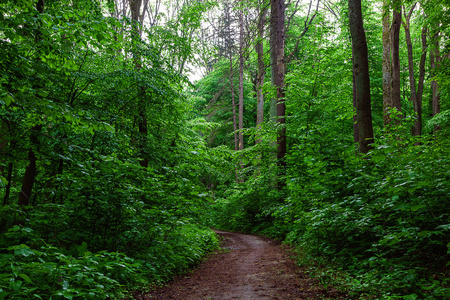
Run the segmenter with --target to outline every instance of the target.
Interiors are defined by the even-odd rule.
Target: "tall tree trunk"
[[[440,60],[439,39],[439,33],[438,33],[434,35],[433,39],[434,49],[431,50],[430,58],[431,60],[431,67],[434,77],[436,74],[436,69],[439,65]],[[432,115],[433,117],[439,113],[440,113],[440,98],[438,90],[438,85],[436,80],[432,80],[431,84],[432,88]],[[441,125],[435,125],[434,127],[434,131],[437,131],[441,129]]]
[[[239,139],[239,150],[244,150],[243,128],[244,101],[243,75],[244,69],[244,27],[243,14],[242,3],[240,3],[239,18],[239,135],[238,133]]]
[[[405,32],[405,38],[407,47],[408,57],[408,63],[409,75],[410,87],[411,99],[417,119],[416,119],[413,132],[413,135],[421,135],[421,108],[418,102],[418,96],[416,91],[416,87],[414,69],[413,50],[411,37],[410,32],[410,19],[416,5],[415,2],[406,15],[406,11],[404,8],[404,15],[405,19],[403,25]]]
[[[237,131],[237,122],[236,107],[234,90],[233,69],[233,65],[231,49],[230,50],[229,56],[230,64],[230,88],[232,104],[233,125],[234,135],[235,151],[239,151],[239,143]]]
[[[230,44],[229,54],[230,68],[230,88],[232,104],[233,127],[234,133],[234,147],[235,151],[239,151],[239,141],[237,131],[237,124],[236,107],[234,89],[233,68],[233,64],[231,46]],[[235,178],[237,184],[239,182],[238,177],[238,170],[236,167],[235,172]]]
[[[427,50],[427,29],[425,25],[422,31],[421,35],[422,45],[422,50],[421,57],[419,65],[419,74],[417,94],[417,108],[415,105],[414,109],[417,114],[417,118],[414,125],[414,135],[421,135],[422,131],[422,104],[424,84],[425,74],[425,66]]]
[[[361,0],[348,0],[349,16],[349,24],[352,40],[353,66],[353,70],[355,78],[357,121],[359,136],[359,150],[363,153],[367,153],[372,148],[371,145],[374,141],[371,110],[370,89],[370,85],[368,59],[368,51],[366,38],[363,26],[363,21],[361,7]]]
[[[400,59],[399,44],[400,38],[399,34],[400,32],[402,15],[401,14],[401,0],[394,0],[393,14],[392,35],[391,41],[392,45],[391,52],[392,50],[392,108],[396,108],[399,113],[401,112],[401,92],[400,69]]]
[[[285,103],[284,85],[285,69],[284,59],[285,37],[285,5],[284,0],[272,0],[271,4],[270,33],[271,57],[271,66],[272,82],[276,89],[276,99],[274,100],[276,104],[276,120],[279,125],[281,125],[277,135],[277,162],[281,173],[285,172],[286,137],[285,120],[285,112],[286,108]],[[271,104],[271,118],[273,118],[273,104]],[[279,187],[284,184],[279,181]]]
[[[257,103],[257,115],[256,124],[257,126],[264,122],[264,97],[263,93],[262,88],[264,84],[265,73],[264,54],[264,48],[263,44],[264,38],[264,23],[267,9],[262,2],[259,5],[258,31],[258,36],[256,46],[257,57],[258,67],[258,71],[256,81]],[[257,138],[256,142],[258,143],[261,141]]]
[[[390,17],[389,0],[383,0],[382,14],[383,18],[382,20],[383,26],[382,34],[383,52],[382,58],[383,58],[382,66],[383,80],[383,122],[385,126],[390,122],[389,110],[392,106],[392,93],[391,89],[392,85],[392,81],[391,54],[391,47],[390,24]]]

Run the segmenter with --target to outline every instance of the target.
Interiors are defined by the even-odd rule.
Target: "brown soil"
[[[212,299],[216,300],[231,299],[244,299],[248,300],[259,299],[281,299],[285,300],[296,299],[346,299],[335,290],[325,290],[317,284],[315,280],[309,278],[298,269],[287,253],[285,248],[270,239],[257,236],[220,231],[216,231],[223,239],[222,247],[212,255],[190,274],[177,278],[166,286],[158,288],[146,294],[136,294],[134,299],[180,299],[185,300]]]

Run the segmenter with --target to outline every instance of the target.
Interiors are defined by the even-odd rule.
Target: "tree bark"
[[[414,70],[413,59],[413,50],[411,37],[410,32],[410,21],[413,10],[415,9],[416,3],[414,3],[407,15],[405,10],[404,13],[405,20],[403,24],[405,31],[405,38],[407,46],[408,56],[408,62],[410,85],[411,96],[411,100],[413,104],[414,110],[416,117],[414,124],[413,135],[417,136],[421,135],[422,127],[422,98],[425,73],[426,47],[427,49],[426,40],[426,30],[425,26],[422,30],[422,52],[420,61],[419,66],[419,77],[417,91],[416,90]]]
[[[357,121],[359,137],[359,151],[362,153],[367,153],[372,147],[371,145],[374,141],[371,110],[370,89],[367,42],[363,26],[363,21],[361,7],[361,0],[348,0],[350,30],[352,39],[353,67],[353,71],[355,76],[355,80]]]
[[[396,108],[399,113],[401,112],[401,92],[400,69],[400,57],[399,46],[400,36],[399,36],[401,24],[402,15],[401,14],[401,0],[395,0],[394,3],[393,13],[392,36],[391,40],[392,44],[392,49],[391,47],[392,55],[392,108]]]
[[[241,2],[239,12],[239,135],[238,133],[239,141],[239,150],[244,150],[243,128],[244,101],[243,75],[244,69],[244,28],[243,13],[242,4]]]
[[[277,162],[281,173],[284,173],[286,164],[285,160],[286,148],[286,142],[285,115],[286,106],[285,105],[284,82],[285,72],[284,52],[285,44],[285,5],[284,0],[272,0],[271,3],[270,34],[271,56],[271,66],[272,82],[276,89],[276,99],[272,100],[271,109],[271,117],[273,120],[274,107],[276,103],[276,120],[279,125],[281,125],[277,135]]]
[[[383,74],[383,124],[386,126],[390,121],[389,110],[392,106],[392,93],[391,88],[392,82],[391,71],[392,73],[391,62],[391,48],[390,25],[390,17],[389,0],[383,0],[382,14],[383,18],[382,20],[383,26],[382,34],[383,52],[382,72]]]
[[[258,36],[257,40],[256,47],[258,66],[258,71],[256,81],[257,103],[257,115],[256,124],[257,126],[264,122],[264,97],[263,93],[262,88],[264,84],[265,75],[264,52],[264,48],[263,44],[264,38],[264,22],[267,10],[267,7],[260,8],[265,4],[261,3],[260,4],[258,23]],[[257,138],[256,142],[258,143],[261,141]]]
[[[417,114],[417,118],[415,121],[413,134],[417,136],[422,134],[422,104],[423,94],[425,75],[425,66],[427,51],[427,27],[425,26],[422,30],[421,36],[422,44],[422,52],[420,61],[419,66],[419,74],[417,94],[417,107],[414,105],[414,109]]]
[[[418,102],[418,96],[416,90],[416,86],[414,70],[413,51],[412,42],[410,32],[410,19],[413,12],[416,4],[414,3],[407,15],[404,9],[404,15],[405,19],[403,25],[405,32],[405,38],[407,47],[408,57],[408,63],[409,75],[411,99],[417,119],[416,119],[413,132],[413,135],[421,135],[421,108]]]
[[[357,119],[356,100],[356,83],[355,72],[352,72],[352,81],[353,87],[352,85],[352,90],[353,98],[352,96],[353,110],[353,126],[354,144],[359,143],[359,135]],[[352,64],[354,60],[353,55],[352,54]]]
[[[24,177],[22,182],[22,186],[19,195],[18,204],[22,206],[26,206],[30,204],[30,200],[33,187],[37,173],[37,165],[36,167],[37,158],[35,154],[34,149],[30,148],[28,152],[28,157],[29,163],[25,171]],[[35,125],[31,130],[30,143],[31,141],[31,147],[37,147],[39,143],[37,136],[43,125]]]
[[[239,151],[239,143],[237,131],[237,122],[236,111],[235,96],[234,91],[233,70],[233,65],[231,49],[229,54],[230,64],[230,88],[232,104],[233,125],[234,137],[235,151]]]
[[[239,150],[239,143],[237,131],[237,126],[236,107],[234,91],[233,69],[233,64],[231,46],[229,50],[230,71],[230,87],[232,106],[233,123],[234,139],[234,150],[237,151]],[[238,171],[236,168],[235,173],[235,178],[237,184],[238,182]]]

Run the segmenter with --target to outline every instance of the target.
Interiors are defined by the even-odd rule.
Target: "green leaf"
[[[386,159],[385,155],[381,154],[377,154],[373,156],[372,159],[374,163],[378,163],[384,161]]]
[[[66,280],[64,280],[62,285],[63,289],[63,290],[67,290],[69,286],[69,282]]]
[[[21,280],[14,280],[10,282],[10,288],[11,288],[16,292],[18,292],[20,289],[23,283]]]
[[[419,204],[421,205],[416,205],[412,207],[411,206],[411,211],[415,212],[416,211],[422,208],[425,208],[426,206],[427,205]]]
[[[436,227],[437,229],[450,230],[450,224],[446,224],[444,225],[440,225]],[[450,243],[449,244],[450,246]]]
[[[21,244],[23,245],[18,246],[15,250],[14,255],[19,255],[27,257],[31,255],[34,255],[34,250],[30,249],[28,246]]]
[[[22,273],[22,274],[17,275],[22,278],[23,280],[24,278],[24,281],[28,283],[32,283],[32,281],[29,277],[28,275]]]
[[[80,256],[83,256],[85,253],[87,249],[87,245],[88,246],[86,242],[81,242],[83,243],[79,246],[77,246],[77,250]]]
[[[0,182],[3,184],[0,186],[6,186],[8,183],[7,179],[5,177],[1,176],[0,177]]]
[[[42,90],[40,90],[36,93],[38,93],[38,95],[44,98],[48,96],[49,94],[49,92]]]
[[[4,101],[6,106],[9,106],[13,101],[14,103],[14,98],[10,95],[9,94],[5,96],[5,98],[4,96],[2,100]]]

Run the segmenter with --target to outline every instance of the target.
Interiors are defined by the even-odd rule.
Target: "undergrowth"
[[[16,225],[9,229],[3,236],[2,244],[11,245],[0,249],[0,299],[120,299],[125,297],[129,291],[146,289],[150,284],[160,283],[169,279],[179,272],[186,270],[196,264],[209,252],[215,249],[218,245],[217,237],[211,230],[188,224],[180,224],[158,239],[151,240],[146,250],[137,252],[134,248],[124,252],[120,251],[91,251],[89,241],[78,244],[49,244],[40,237],[40,232],[28,227]]]

